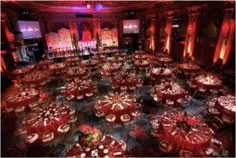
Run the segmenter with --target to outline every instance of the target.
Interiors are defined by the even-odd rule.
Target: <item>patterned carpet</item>
[[[178,156],[178,154],[167,155],[159,151],[158,146],[158,141],[151,135],[150,128],[149,118],[153,115],[161,114],[166,111],[177,110],[184,110],[192,113],[204,119],[207,119],[206,104],[205,104],[208,98],[207,96],[195,96],[191,103],[185,107],[163,107],[155,102],[150,95],[150,90],[152,86],[147,83],[133,93],[139,97],[142,101],[143,107],[141,116],[134,120],[124,125],[111,125],[101,118],[97,118],[94,114],[94,105],[99,97],[107,94],[112,91],[110,84],[107,80],[101,78],[97,75],[95,75],[92,81],[97,82],[98,90],[98,95],[92,98],[77,102],[71,102],[72,106],[79,110],[78,117],[79,118],[77,123],[70,132],[59,138],[52,143],[47,145],[35,144],[28,146],[23,143],[22,140],[14,136],[14,131],[21,121],[25,114],[18,116],[2,113],[2,156],[49,156],[64,157],[67,151],[76,140],[78,140],[79,135],[77,127],[81,124],[84,123],[97,127],[104,133],[110,134],[119,139],[123,139],[127,144],[129,156],[149,157],[168,156]],[[225,156],[234,156],[235,139],[234,136],[234,125],[232,126],[227,126],[216,133],[216,137],[223,142],[225,149]],[[145,138],[141,140],[132,137],[128,134],[136,124],[144,128],[146,136]],[[47,85],[47,89],[51,94],[60,87],[63,86],[63,82],[59,79],[55,80]],[[185,81],[181,78],[176,80],[185,87],[186,87]],[[57,101],[64,101],[63,96],[57,96]]]

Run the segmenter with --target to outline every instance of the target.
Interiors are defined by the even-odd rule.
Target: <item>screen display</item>
[[[18,25],[20,30],[20,32],[22,32],[23,39],[27,39],[40,38],[42,37],[40,29],[39,22],[37,21],[18,21]]]
[[[133,34],[132,33],[136,34],[139,33],[139,20],[123,20],[123,33],[126,34],[131,34],[129,33]]]

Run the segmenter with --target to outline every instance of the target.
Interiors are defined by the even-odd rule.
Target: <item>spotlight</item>
[[[101,3],[97,3],[95,7],[96,10],[98,11],[102,10],[103,6]]]
[[[91,6],[88,2],[87,7],[89,10],[91,7]]]

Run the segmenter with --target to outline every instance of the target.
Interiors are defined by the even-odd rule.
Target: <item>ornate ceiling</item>
[[[162,14],[164,13],[168,15],[171,13],[175,13],[188,12],[188,9],[194,7],[194,8],[211,6],[212,7],[222,6],[226,7],[227,5],[234,6],[235,2],[234,1],[220,2],[215,2],[193,1],[171,1],[163,0],[141,1],[70,1],[72,0],[67,1],[63,0],[53,1],[27,1],[5,0],[1,0],[1,8],[7,10],[11,9],[12,11],[25,9],[40,13],[78,13],[101,14],[107,14],[108,16],[112,13],[123,13],[128,10],[134,9],[137,11],[144,12],[145,16],[149,15]],[[103,5],[98,11],[98,9],[96,8],[97,4]],[[89,8],[88,6],[89,3]]]
[[[40,12],[44,12],[71,13],[75,13],[73,12],[80,13],[93,13],[97,12],[102,13],[119,12],[130,9],[134,9],[134,8],[138,10],[141,9],[148,8],[152,7],[156,5],[163,5],[168,3],[172,3],[173,2],[153,1],[36,1],[2,1],[3,5],[5,5],[5,7],[11,8],[11,7],[20,9],[23,8],[29,8],[35,11]],[[99,10],[99,11],[95,9],[96,4],[100,4],[98,3],[102,4],[102,9]],[[90,8],[86,5],[90,4]]]

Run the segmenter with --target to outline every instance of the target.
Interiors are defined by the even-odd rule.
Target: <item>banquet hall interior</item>
[[[1,7],[1,148],[1,157],[150,157],[235,157],[235,120],[236,108],[235,85],[235,1],[96,1],[29,1],[1,0]]]

